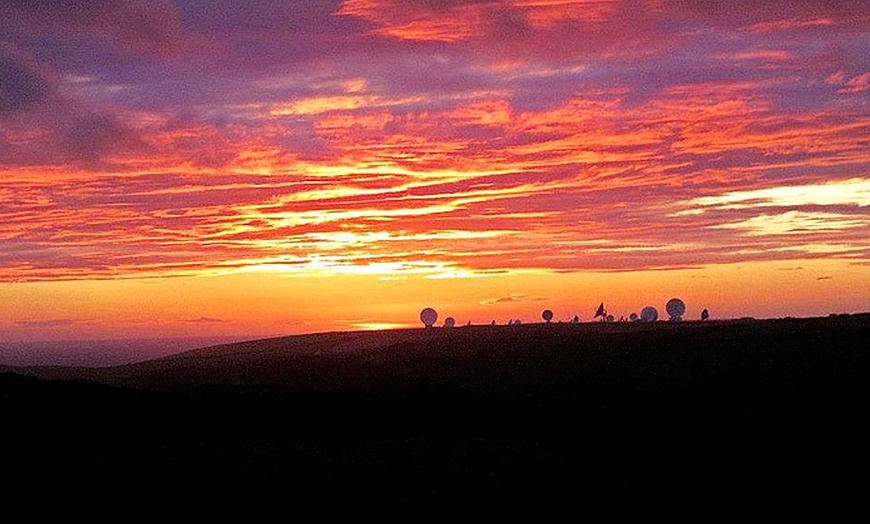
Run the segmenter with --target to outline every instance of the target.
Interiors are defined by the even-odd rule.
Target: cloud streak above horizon
[[[522,0],[227,2],[113,0],[77,10],[62,2],[11,2],[0,32],[0,282],[160,277],[268,270],[297,274],[421,275],[437,279],[518,271],[625,271],[697,267],[735,262],[834,257],[866,265],[870,259],[870,4],[865,2],[772,1],[750,7],[745,3],[655,0]]]

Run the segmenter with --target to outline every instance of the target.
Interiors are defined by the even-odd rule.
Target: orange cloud
[[[237,79],[197,101],[173,106],[149,98],[154,85],[141,86],[128,102],[95,75],[70,76],[64,84],[80,106],[108,107],[143,147],[108,149],[98,163],[85,166],[49,154],[35,163],[47,127],[16,118],[0,132],[3,145],[35,155],[28,162],[3,162],[0,276],[3,280],[167,276],[261,270],[354,274],[460,276],[510,271],[640,270],[800,256],[862,257],[860,250],[828,250],[818,246],[858,246],[865,221],[862,178],[870,159],[866,143],[870,122],[856,97],[835,96],[864,92],[869,82],[862,63],[807,65],[796,59],[813,47],[792,36],[840,22],[828,16],[789,16],[780,21],[755,13],[738,22],[713,9],[706,41],[690,31],[668,36],[658,25],[690,28],[698,10],[680,10],[665,2],[641,2],[633,14],[624,2],[548,0],[417,2],[350,0],[330,17],[365,32],[348,35],[347,45],[361,47],[300,58],[298,75],[285,68],[255,73],[242,90]]]
[[[345,0],[336,14],[360,18],[376,24],[375,34],[411,41],[432,41],[451,42],[465,39],[480,34],[481,19],[479,7],[472,4],[458,3],[437,9],[434,13],[425,5],[418,5],[414,2],[405,3],[388,0]]]

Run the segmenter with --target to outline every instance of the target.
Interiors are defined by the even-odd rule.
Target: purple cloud
[[[182,322],[191,323],[225,323],[228,321],[221,319],[209,317],[198,317],[200,318],[186,319]]]
[[[47,320],[16,321],[15,324],[20,327],[38,329],[70,326],[83,322],[79,320],[65,319],[53,319]]]

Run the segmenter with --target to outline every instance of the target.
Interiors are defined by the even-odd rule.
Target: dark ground
[[[867,397],[870,314],[834,318],[687,323],[483,327],[288,337],[218,347],[119,368],[7,368],[0,376],[2,476],[17,490],[43,493],[86,492],[97,497],[161,493],[280,493],[286,503],[359,496],[372,500],[425,502],[456,500],[593,502],[597,493],[649,494],[718,493],[734,503],[749,497],[834,495],[842,502],[863,500],[868,463]]]

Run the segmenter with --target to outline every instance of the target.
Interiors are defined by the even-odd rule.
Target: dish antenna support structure
[[[605,308],[603,301],[598,307],[592,319],[596,318],[601,317],[602,321],[605,321],[607,316],[607,312]]]
[[[553,315],[553,311],[549,309],[545,309],[542,313],[542,317],[543,319],[546,323],[550,323],[552,321]]]
[[[658,320],[658,312],[656,308],[652,306],[647,306],[642,309],[640,317],[643,322],[654,322]]]
[[[686,310],[686,305],[681,299],[677,298],[672,298],[667,302],[666,307],[667,312],[670,317],[670,321],[681,321],[684,314]]]
[[[437,312],[432,307],[427,307],[422,310],[420,314],[420,321],[424,324],[425,328],[432,328],[437,320],[438,316]]]

